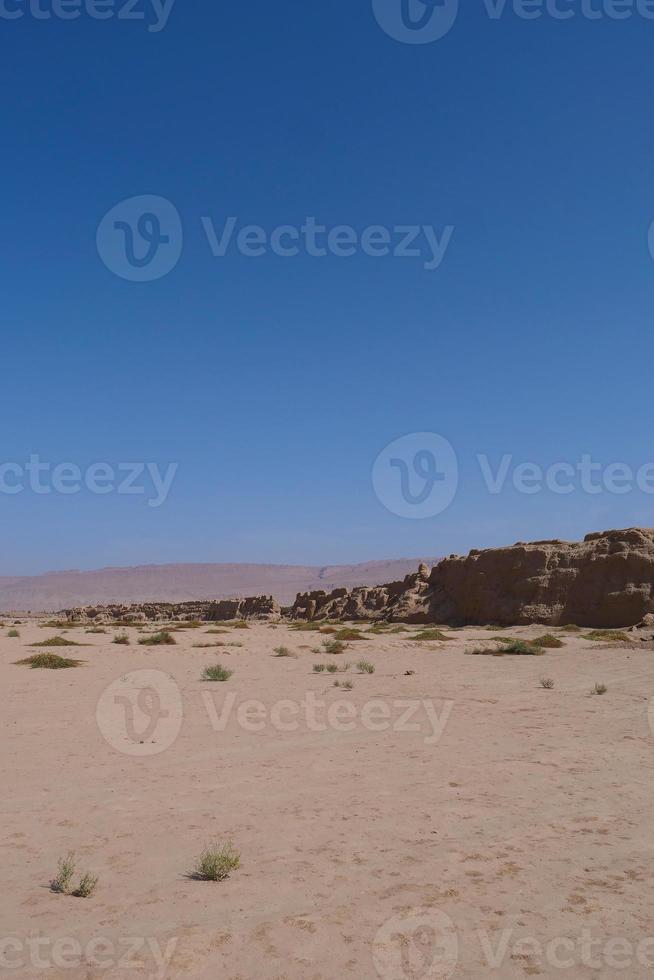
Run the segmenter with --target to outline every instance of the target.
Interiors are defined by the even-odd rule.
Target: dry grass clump
[[[222,881],[228,878],[231,872],[240,867],[240,853],[230,844],[223,845],[211,844],[205,847],[200,856],[190,877],[197,880],[212,881]]]
[[[449,641],[451,638],[445,635],[441,630],[435,629],[426,629],[417,633],[413,638],[418,641],[432,641],[436,640],[443,641]]]
[[[554,649],[563,647],[565,645],[562,640],[552,634],[545,634],[529,641],[533,645],[541,647]]]
[[[175,645],[176,641],[173,635],[168,630],[164,630],[142,638],[138,640],[139,645],[157,646],[160,645]]]
[[[8,631],[7,636],[10,638],[16,638],[20,637],[20,634],[18,630],[14,628],[13,628]]]
[[[94,627],[85,630],[85,634],[106,634],[107,630],[102,627]]]
[[[630,642],[630,638],[625,632],[621,631],[602,629],[593,630],[583,635],[583,639],[601,642]]]
[[[293,623],[290,627],[291,630],[303,632],[308,631],[318,631],[322,629],[324,624],[317,622],[310,621],[308,622],[301,622]]]
[[[561,627],[562,630],[568,632],[580,632],[581,628],[574,624],[567,624]]]
[[[354,628],[345,627],[336,631],[335,636],[336,639],[342,641],[354,641],[365,640],[366,636],[358,629]]]
[[[58,893],[85,898],[90,897],[96,888],[99,878],[87,872],[81,878],[77,888],[73,889],[72,884],[76,865],[74,852],[69,852],[64,858],[60,858],[58,862],[58,874],[50,883],[51,890]]]
[[[81,644],[71,639],[60,636],[56,636],[45,640],[31,644],[30,645],[34,647],[60,647],[83,646],[86,644]]]
[[[297,658],[297,654],[293,652],[287,647],[282,645],[278,647],[274,648],[274,656],[277,658]]]
[[[212,628],[207,630],[206,629],[206,633],[211,634],[226,634],[230,631],[224,628]]]
[[[317,663],[313,665],[313,672],[318,673],[324,672],[326,668],[326,665],[321,663]]]
[[[74,668],[82,665],[84,661],[66,658],[50,653],[45,653],[41,654],[35,654],[27,658],[19,660],[14,664],[28,666],[32,669],[50,669],[48,670]]]
[[[376,671],[374,665],[369,662],[365,660],[361,660],[355,665],[360,673],[372,674]]]
[[[517,639],[503,641],[503,646],[497,648],[477,647],[465,652],[469,655],[477,655],[496,656],[500,657],[506,655],[526,655],[537,656],[543,654],[543,650],[533,643]]]
[[[335,638],[329,638],[331,639],[324,640],[322,645],[324,653],[332,655],[338,655],[344,653],[346,648],[346,644],[343,640]]]
[[[541,677],[540,682],[541,687],[545,689],[550,690],[554,688],[555,684],[554,679],[546,677]]]
[[[590,694],[597,695],[604,695],[608,691],[608,687],[603,683],[596,683]]]
[[[122,645],[129,645],[130,642],[128,634],[121,633],[123,634],[116,634],[112,641],[113,644]]]
[[[226,682],[232,676],[233,671],[227,669],[218,663],[217,665],[206,667],[202,673],[201,680],[209,682]]]

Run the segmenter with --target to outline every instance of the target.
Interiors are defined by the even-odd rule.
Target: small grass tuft
[[[51,890],[57,893],[64,894],[70,894],[72,879],[74,875],[76,865],[74,852],[70,851],[65,857],[58,859],[58,871],[57,875],[50,883]]]
[[[205,668],[202,674],[201,680],[213,682],[226,682],[232,676],[233,671],[229,670],[218,664],[219,665],[210,666]]]
[[[540,682],[541,687],[545,689],[550,690],[554,688],[555,684],[554,679],[546,677],[541,677]]]
[[[593,630],[583,635],[583,639],[599,642],[630,642],[630,637],[625,633],[621,631],[600,629],[598,630]]]
[[[365,640],[366,636],[358,629],[352,628],[343,628],[335,632],[336,641],[354,641]]]
[[[130,641],[128,635],[123,633],[124,634],[116,634],[112,641],[113,644],[122,645],[129,645]]]
[[[608,692],[608,687],[603,683],[596,683],[590,694],[597,695],[603,695]]]
[[[441,630],[435,629],[427,629],[419,632],[412,638],[418,641],[433,641],[437,640],[442,641],[449,641],[451,638],[445,635]]]
[[[274,648],[274,656],[278,658],[285,658],[296,657],[297,655],[292,652],[288,647],[284,646],[281,646]]]
[[[329,663],[326,667],[327,672],[332,674],[335,673],[339,672],[339,668],[337,664],[333,663]]]
[[[76,889],[71,892],[74,897],[87,898],[92,895],[98,883],[99,878],[87,872],[81,879],[79,884]]]
[[[50,669],[48,670],[75,668],[81,665],[83,661],[74,659],[64,658],[56,654],[47,653],[35,654],[27,658],[14,662],[18,665],[30,666],[31,669]]]
[[[197,880],[212,881],[223,881],[229,877],[231,872],[240,867],[240,853],[234,849],[233,844],[229,843],[221,846],[213,844],[206,846],[198,860],[191,876]]]
[[[30,645],[34,647],[60,647],[81,646],[85,645],[76,642],[73,640],[60,636],[56,636]]]
[[[176,641],[173,635],[168,630],[164,630],[142,638],[138,640],[139,645],[157,646],[162,645],[175,645]]]
[[[334,638],[323,640],[323,649],[326,654],[337,655],[344,653],[347,644],[340,639]]]
[[[20,637],[20,633],[17,629],[13,628],[8,631],[7,636],[10,638],[16,638]]]
[[[545,634],[529,641],[534,646],[554,649],[563,647],[565,645],[562,640],[552,634]]]
[[[326,668],[326,664],[317,663],[313,665],[313,672],[318,673],[324,672]]]
[[[352,690],[353,686],[353,682],[350,680],[345,680],[341,682],[341,688],[347,690]]]
[[[85,630],[85,634],[106,634],[107,630],[101,627],[94,627]]]
[[[365,660],[361,660],[355,665],[360,673],[374,674],[375,670],[374,665],[369,662]]]

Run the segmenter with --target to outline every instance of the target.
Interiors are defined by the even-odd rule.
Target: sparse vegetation
[[[81,646],[85,645],[77,642],[71,639],[60,636],[56,636],[45,640],[31,644],[30,645],[34,647],[60,647]]]
[[[232,676],[233,672],[219,664],[207,667],[203,671],[201,679],[204,681],[217,682],[226,682]]]
[[[323,641],[323,649],[326,654],[337,655],[344,653],[347,645],[342,640],[335,638],[331,638]]]
[[[50,883],[51,890],[57,893],[85,898],[90,897],[97,885],[99,878],[87,872],[83,875],[76,889],[72,889],[72,880],[74,876],[76,867],[75,854],[71,850],[64,858],[59,858],[57,875]]]
[[[28,666],[32,669],[66,669],[79,667],[84,661],[74,659],[64,658],[59,655],[50,653],[44,653],[33,655],[15,662],[18,665],[23,665]]]
[[[629,642],[630,638],[625,632],[605,629],[597,629],[583,635],[583,639],[600,642]]]
[[[207,845],[201,854],[197,862],[191,877],[199,880],[210,881],[222,881],[228,878],[231,872],[240,867],[240,854],[231,843],[220,846],[216,844]]]
[[[309,621],[311,622],[301,622],[293,623],[290,627],[291,630],[303,632],[306,631],[319,631],[324,624],[317,622]]]
[[[106,634],[107,630],[101,627],[94,627],[85,630],[85,634]]]
[[[332,674],[338,672],[339,670],[338,665],[334,663],[329,663],[326,667],[327,672]]]
[[[476,647],[465,652],[469,655],[492,656],[500,657],[506,655],[525,655],[536,656],[544,654],[542,648],[530,642],[517,639],[511,639],[502,641],[502,646],[496,648],[488,647]]]
[[[352,690],[353,686],[353,682],[350,680],[345,680],[343,681],[342,681],[340,687],[346,690]]]
[[[604,695],[608,691],[608,687],[603,683],[596,683],[590,694],[597,695]]]
[[[70,894],[72,881],[75,871],[75,854],[71,851],[64,857],[59,859],[57,876],[51,881],[50,886],[52,891],[63,894]]]
[[[317,663],[313,665],[313,672],[318,673],[324,672],[326,668],[326,664]]]
[[[78,886],[71,894],[75,897],[87,898],[91,896],[97,886],[99,878],[87,872],[87,873],[83,875]]]
[[[561,627],[562,630],[568,632],[580,632],[581,628],[574,624],[568,624]]]
[[[554,688],[555,684],[554,679],[546,677],[541,677],[540,681],[541,687],[545,689],[550,690]]]
[[[243,620],[244,621],[238,621],[233,623],[233,628],[236,629],[248,629],[250,628],[248,623],[247,622]]]
[[[212,628],[207,630],[206,629],[206,633],[211,634],[226,634],[230,631],[224,628]]]
[[[369,662],[365,660],[361,660],[355,665],[360,673],[374,674],[375,670],[374,665]]]
[[[551,649],[560,648],[565,645],[562,640],[552,634],[545,634],[529,641],[534,646]]]
[[[168,630],[164,630],[139,639],[138,642],[141,645],[155,646],[162,645],[173,645],[177,643],[173,635]]]
[[[365,640],[366,636],[358,629],[354,628],[343,628],[335,632],[335,639],[342,641],[354,641]]]
[[[124,633],[120,634],[116,634],[112,641],[113,644],[124,645],[129,645],[130,641],[128,635]]]
[[[439,629],[425,629],[415,634],[414,639],[418,641],[432,641],[436,640],[443,641],[449,641],[451,638],[447,636]]]
[[[282,645],[274,649],[274,657],[282,658],[297,657],[288,647]]]
[[[14,628],[13,628],[8,631],[7,636],[11,638],[16,638],[20,637],[20,634],[18,630]]]

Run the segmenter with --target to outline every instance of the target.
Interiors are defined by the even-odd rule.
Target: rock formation
[[[281,611],[279,605],[270,595],[237,599],[190,601],[182,603],[162,603],[115,604],[104,606],[86,606],[63,610],[60,615],[72,623],[142,623],[154,621],[221,621],[251,619],[274,621],[280,619]]]
[[[654,529],[631,529],[588,534],[583,542],[571,543],[557,540],[521,543],[502,548],[471,551],[467,557],[449,556],[430,570],[426,564],[400,581],[380,586],[300,593],[292,606],[282,610],[272,597],[263,596],[244,599],[90,607],[67,610],[64,614],[71,622],[143,621],[169,619],[186,620],[279,619],[282,614],[293,620],[380,620],[414,623],[526,625],[532,623],[614,628],[654,622]]]
[[[300,595],[289,612],[291,618],[341,618],[460,624],[487,624],[518,625],[538,622],[548,625],[575,623],[582,626],[611,628],[635,624],[654,611],[654,529],[631,529],[588,534],[583,542],[572,543],[556,540],[517,544],[503,548],[471,551],[467,557],[449,556],[429,571],[425,566],[402,582],[373,588]]]

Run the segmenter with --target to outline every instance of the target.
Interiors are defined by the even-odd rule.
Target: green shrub
[[[84,898],[90,897],[94,891],[98,883],[99,878],[88,873],[86,873],[81,879],[79,885],[72,893],[72,896]]]
[[[201,679],[204,681],[219,682],[226,682],[232,675],[234,671],[228,670],[218,663],[218,665],[207,667],[203,671]]]
[[[361,660],[355,664],[360,673],[374,674],[375,670],[374,665],[365,660]]]
[[[18,630],[14,628],[13,628],[8,631],[7,636],[11,638],[16,638],[20,637],[20,634]]]
[[[340,641],[354,641],[365,640],[366,636],[358,629],[352,628],[342,628],[335,633],[335,638]]]
[[[128,635],[123,633],[124,634],[116,634],[112,641],[113,644],[124,645],[129,645],[130,641]]]
[[[207,881],[222,881],[228,878],[231,872],[240,867],[240,854],[234,848],[232,843],[220,846],[215,844],[209,845],[204,849],[198,860],[191,876],[197,879]]]

